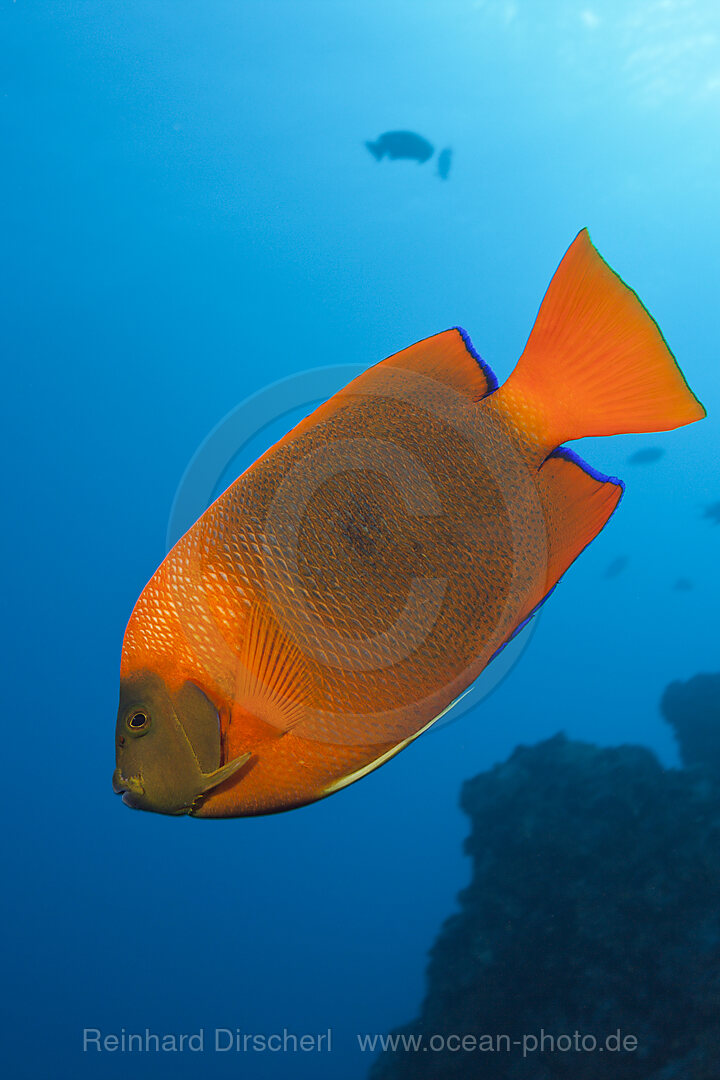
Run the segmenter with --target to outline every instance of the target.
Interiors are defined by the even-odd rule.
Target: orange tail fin
[[[532,333],[512,375],[497,393],[523,432],[546,451],[566,440],[589,436],[669,430],[702,418],[706,412],[689,388],[658,327],[633,291],[615,274],[592,245],[587,229],[582,230],[569,248],[554,275],[543,300]]]

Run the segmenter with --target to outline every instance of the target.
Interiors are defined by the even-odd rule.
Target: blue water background
[[[720,16],[713,2],[546,2],[246,0],[242,2],[3,0],[0,16],[3,68],[0,78],[4,497],[3,742],[3,927],[7,932],[3,1049],[12,1077],[148,1077],[361,1078],[371,1062],[356,1049],[355,1033],[383,1031],[416,1015],[428,948],[469,874],[460,846],[467,826],[456,804],[461,782],[526,744],[559,731],[601,743],[642,742],[671,764],[677,753],[656,707],[666,682],[717,668],[718,530],[701,515],[720,495],[718,323]],[[332,799],[287,815],[223,822],[180,820],[128,811],[110,791],[121,637],[134,600],[162,557],[171,503],[184,467],[209,430],[235,404],[272,381],[316,365],[368,364],[435,331],[460,323],[502,381],[522,349],[550,275],[575,233],[586,224],[598,248],[650,307],[710,415],[704,423],[663,435],[620,437],[575,444],[593,465],[628,481],[622,508],[557,589],[517,667],[494,693],[459,721],[421,739],[386,767]],[[333,1031],[332,1054],[82,1055],[82,1029],[177,1032],[220,1026],[256,1033]],[[428,164],[374,162],[362,142],[392,128],[411,128],[455,152],[447,182]],[[646,444],[667,448],[655,466],[627,466],[627,455]],[[623,574],[605,580],[605,568],[622,554],[630,560]],[[695,581],[691,592],[672,588],[681,575]]]

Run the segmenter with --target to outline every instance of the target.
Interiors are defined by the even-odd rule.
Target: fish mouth
[[[115,794],[122,796],[122,802],[127,806],[134,809],[149,810],[176,815],[192,814],[200,800],[201,796],[193,802],[176,808],[164,809],[149,805],[145,797],[145,789],[139,776],[124,777],[117,767],[112,776],[112,787]]]
[[[114,793],[122,796],[122,800],[124,804],[133,808],[138,808],[138,803],[135,797],[144,795],[144,788],[139,777],[124,777],[117,767],[112,776],[112,785]]]

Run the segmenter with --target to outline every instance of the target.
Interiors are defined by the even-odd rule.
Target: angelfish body
[[[510,378],[501,388],[459,329],[435,335],[371,367],[285,436],[235,482],[177,543],[141,594],[128,625],[123,646],[115,787],[131,805],[162,812],[222,817],[274,812],[300,806],[337,791],[388,760],[444,713],[534,612],[577,556],[604,526],[622,496],[621,482],[599,475],[559,444],[582,436],[666,430],[700,419],[705,412],[686,384],[657,327],[640,302],[598,255],[584,229],[569,248],[546,293],[527,346]]]

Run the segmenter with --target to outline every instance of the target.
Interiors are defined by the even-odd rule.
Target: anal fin
[[[520,632],[545,601],[569,567],[606,524],[622,497],[624,486],[621,481],[605,476],[594,470],[576,454],[565,447],[560,447],[551,453],[540,468],[536,483],[547,527],[547,553],[545,574],[541,576],[522,610],[516,627],[508,640]]]
[[[624,491],[622,482],[595,471],[574,452],[564,447],[560,447],[551,453],[540,468],[537,482],[548,530],[547,589],[552,589],[573,562],[604,527],[617,506]]]

